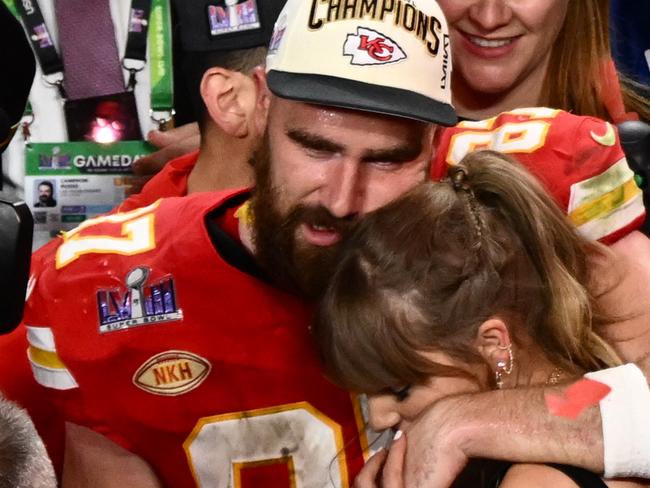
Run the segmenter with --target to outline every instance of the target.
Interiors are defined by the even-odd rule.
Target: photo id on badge
[[[64,109],[69,141],[86,141],[106,144],[121,141],[138,140],[143,139],[138,119],[136,103],[133,91],[74,100],[67,100],[64,105]]]

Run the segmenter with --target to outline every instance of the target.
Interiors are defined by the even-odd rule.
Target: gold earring
[[[496,346],[501,350],[507,350],[508,354],[508,361],[499,360],[496,365],[495,374],[496,385],[497,389],[502,389],[504,384],[503,377],[511,374],[513,370],[514,362],[514,356],[512,346],[512,344],[505,346]]]

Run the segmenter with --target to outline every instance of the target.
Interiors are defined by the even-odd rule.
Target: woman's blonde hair
[[[604,320],[586,284],[589,280],[587,255],[607,252],[600,245],[581,238],[538,181],[522,167],[499,152],[483,151],[467,155],[459,166],[450,168],[452,181],[426,182],[400,199],[370,215],[361,222],[344,247],[341,259],[315,317],[314,332],[328,374],[341,385],[357,391],[375,392],[387,387],[420,383],[432,375],[459,375],[458,370],[428,361],[419,353],[428,350],[442,351],[466,363],[484,363],[473,345],[479,326],[490,317],[499,316],[512,326],[523,327],[551,361],[568,372],[577,373],[620,363],[613,349],[594,332],[594,325]]]
[[[604,101],[611,98],[612,82],[611,77],[616,72],[610,72],[609,0],[569,0],[567,13],[564,24],[553,47],[545,81],[543,105],[560,108],[581,115],[591,115],[607,120],[613,120],[615,107],[610,106]],[[650,120],[650,102],[633,89],[633,84],[626,76],[621,76],[621,89],[625,111],[636,112],[643,120]]]

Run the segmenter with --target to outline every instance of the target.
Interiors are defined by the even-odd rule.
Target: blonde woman
[[[328,375],[343,387],[369,394],[370,427],[407,430],[425,408],[446,396],[487,390],[550,385],[579,379],[584,373],[622,364],[615,350],[597,332],[612,319],[601,312],[596,296],[605,291],[592,280],[593,267],[607,263],[611,253],[602,245],[581,238],[538,182],[520,166],[498,153],[485,151],[469,154],[442,182],[423,184],[405,197],[365,218],[348,242],[315,320],[314,331]],[[575,469],[559,466],[521,464],[496,474],[495,487],[531,486],[574,487]],[[371,460],[357,481],[357,487],[373,486],[380,462]],[[615,481],[601,482],[599,477],[584,470],[576,470],[586,481],[577,486],[624,486]]]

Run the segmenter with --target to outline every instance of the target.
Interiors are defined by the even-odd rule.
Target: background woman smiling
[[[591,115],[617,122],[627,119],[625,112],[637,112],[642,119],[650,119],[650,107],[648,101],[630,89],[626,80],[620,91],[610,52],[609,31],[609,0],[438,0],[449,23],[453,54],[454,75],[452,88],[456,109],[461,116],[473,119],[483,119],[517,107],[544,106],[563,109],[581,115]]]

